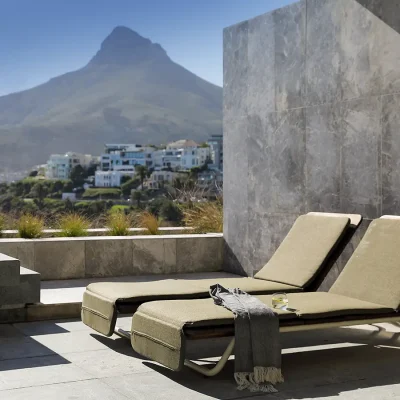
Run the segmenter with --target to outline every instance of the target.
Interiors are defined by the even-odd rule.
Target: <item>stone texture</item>
[[[304,0],[224,29],[224,208],[224,271],[251,275],[267,261],[296,216],[308,211],[360,213],[369,220],[384,214],[400,214],[400,143],[398,139],[400,127],[400,49],[398,45],[400,36],[400,0]],[[326,279],[324,287],[329,287],[343,267],[343,256]],[[276,109],[271,112],[273,101]]]
[[[381,134],[381,100],[377,97],[353,100],[342,105],[343,131],[342,158],[341,210],[352,213],[359,213],[368,218],[376,218],[380,216],[381,209],[380,178]]]
[[[307,94],[306,101],[307,105],[330,103],[335,101],[340,100],[340,68],[341,66],[340,59],[341,8],[339,0],[308,0],[307,5],[307,51],[306,58],[307,68],[306,72],[307,88]]]
[[[341,16],[341,31],[340,35],[341,61],[341,87],[343,100],[381,94],[383,85],[382,64],[380,42],[378,33],[382,22],[375,15],[362,6],[356,0],[341,0],[341,6],[344,10]]]
[[[276,96],[276,111],[281,111],[294,108],[302,107],[304,104],[306,89],[306,1],[302,0],[288,6],[277,10],[272,13],[274,22],[275,36],[275,56],[276,84],[275,88]]]
[[[115,238],[113,239],[105,238],[105,240],[91,240],[86,242],[85,261],[85,277],[99,277],[132,275],[133,271],[133,247],[131,239]]]
[[[30,269],[34,269],[34,241],[30,240],[20,239],[0,239],[0,252],[8,255],[15,258],[19,259],[22,266]]]
[[[223,241],[219,238],[205,236],[194,241],[190,238],[180,239],[176,240],[176,272],[205,272],[220,271],[222,267]]]
[[[177,239],[159,239],[150,238],[146,239],[136,239],[132,241],[133,253],[133,274],[160,274],[164,273],[167,274],[176,271],[176,243]]]
[[[225,46],[224,47],[223,57],[224,79],[223,108],[226,111],[241,109],[246,109],[248,86],[247,88],[248,68],[248,22],[247,21],[225,29],[223,34]]]
[[[20,264],[19,260],[4,254],[0,253],[0,291],[1,287],[5,287],[14,286],[19,284],[19,278]]]
[[[247,110],[249,115],[275,111],[275,56],[274,52],[275,46],[275,34],[273,16],[271,13],[255,18],[249,21],[248,28],[248,57],[247,86]]]
[[[34,241],[34,270],[40,273],[43,280],[81,278],[85,276],[85,242],[82,240],[57,240],[44,239]]]
[[[340,106],[335,105],[324,105],[307,108],[306,113],[306,193],[307,211],[332,212],[340,212],[341,162],[341,127]]]

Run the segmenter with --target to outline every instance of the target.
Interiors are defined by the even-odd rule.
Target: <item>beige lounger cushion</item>
[[[298,292],[303,290],[300,288],[282,283],[268,281],[246,277],[234,277],[232,278],[209,279],[193,280],[187,281],[191,286],[195,287],[200,288],[205,291],[208,295],[210,286],[218,283],[219,284],[225,287],[232,288],[239,288],[242,290],[252,294],[267,293],[272,293],[280,291],[289,292]]]
[[[233,314],[222,307],[214,305],[213,299],[199,299],[195,300],[178,300],[150,302],[141,305],[133,316],[131,341],[133,349],[139,353],[172,369],[177,370],[182,368],[184,359],[185,345],[184,327],[208,327],[212,329],[219,326],[233,324]],[[358,318],[375,314],[393,314],[393,309],[376,304],[365,302],[342,296],[321,292],[314,293],[297,293],[289,294],[289,306],[298,309],[298,317],[294,312],[276,311],[280,318],[301,325],[307,320],[317,318],[320,324],[324,318],[335,317],[339,316],[345,318],[354,315]],[[257,296],[264,304],[271,305],[271,296]]]
[[[304,288],[308,284],[312,281],[329,255],[336,245],[340,236],[344,233],[350,221],[348,217],[333,217],[317,215],[302,215],[296,221],[286,237],[267,264],[255,275],[255,278],[279,282],[283,282],[290,285]]]
[[[400,308],[400,221],[395,219],[379,219],[372,221],[362,240],[343,270],[339,277],[332,287],[329,293],[334,293],[384,305],[396,309]]]

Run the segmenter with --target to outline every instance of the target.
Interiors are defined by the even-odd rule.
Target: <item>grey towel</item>
[[[218,284],[210,287],[210,294],[216,305],[220,305],[233,312],[235,319],[235,378],[239,390],[249,389],[251,391],[276,392],[274,385],[284,381],[281,371],[281,349],[279,333],[279,320],[271,309],[256,298],[238,289],[227,289]]]

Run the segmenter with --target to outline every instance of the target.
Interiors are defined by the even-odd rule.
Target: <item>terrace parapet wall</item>
[[[16,238],[0,239],[0,253],[20,260],[22,266],[40,273],[42,280],[54,280],[108,277],[149,274],[168,274],[196,272],[210,272],[222,270],[223,238],[222,234],[191,235],[154,235],[117,237],[109,236],[69,238],[20,239]]]

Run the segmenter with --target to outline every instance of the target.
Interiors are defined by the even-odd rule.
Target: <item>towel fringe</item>
[[[247,389],[251,392],[255,392],[276,393],[277,391],[273,384],[285,382],[280,368],[272,367],[255,367],[254,372],[250,373],[242,372],[234,373],[234,377],[237,383],[237,390],[245,390]]]

